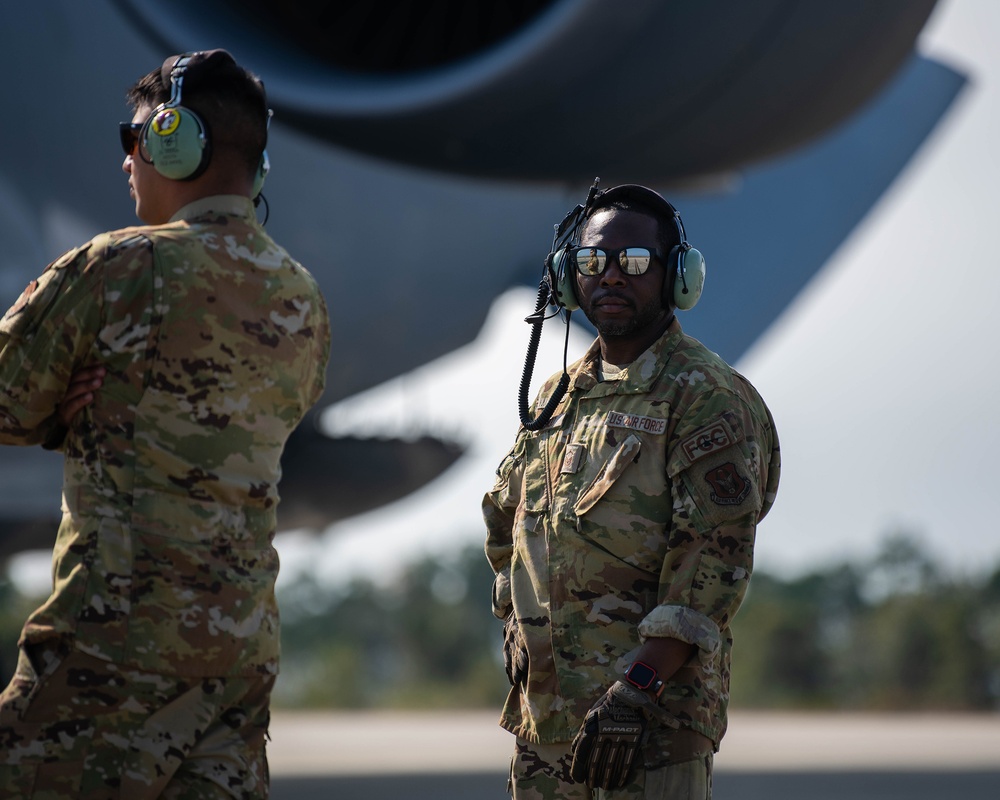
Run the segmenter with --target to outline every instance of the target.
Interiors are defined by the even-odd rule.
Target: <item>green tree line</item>
[[[973,711],[1000,709],[1000,565],[975,577],[947,575],[911,537],[898,533],[885,539],[876,557],[864,562],[844,561],[790,579],[756,571],[745,602],[734,622],[732,706],[761,708]],[[388,581],[359,580],[332,591],[307,580],[295,580],[278,595],[283,615],[282,670],[273,701],[278,708],[433,708],[498,707],[508,689],[501,661],[501,624],[490,614],[491,571],[480,548],[471,547],[446,561],[423,560]],[[18,630],[34,600],[20,597],[9,584],[0,583],[0,662],[5,682],[14,668]]]

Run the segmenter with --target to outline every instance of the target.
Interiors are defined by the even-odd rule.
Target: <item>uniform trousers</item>
[[[650,769],[640,766],[634,770],[631,781],[619,790],[594,789],[572,781],[570,770],[572,760],[571,743],[544,745],[530,743],[518,737],[511,766],[510,791],[514,800],[711,800],[713,755],[710,751],[696,757]]]
[[[153,798],[195,800],[255,800],[268,797],[268,775],[265,746],[274,676],[242,678],[187,678],[160,675],[114,664],[73,649],[53,649],[37,645],[21,651],[15,676],[0,696],[0,797],[29,800],[149,800]]]

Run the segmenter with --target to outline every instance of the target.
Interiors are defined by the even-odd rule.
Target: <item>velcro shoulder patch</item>
[[[709,497],[716,505],[740,505],[749,494],[753,486],[749,478],[745,476],[747,470],[741,470],[734,462],[725,462],[710,469],[704,473],[704,479],[710,487]]]
[[[609,411],[606,417],[606,424],[611,427],[618,427],[640,432],[656,435],[662,435],[666,430],[666,420],[662,418],[657,418],[613,411]]]
[[[696,431],[681,441],[678,448],[678,457],[685,467],[693,464],[700,459],[726,449],[740,442],[743,438],[742,434],[737,432],[724,417],[720,417]]]

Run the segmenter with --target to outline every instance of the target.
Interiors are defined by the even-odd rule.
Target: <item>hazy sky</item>
[[[948,0],[940,4],[918,44],[920,51],[969,75],[969,84],[917,157],[800,299],[794,303],[739,365],[765,395],[779,424],[784,464],[778,503],[759,534],[758,564],[798,568],[848,553],[867,552],[887,530],[902,529],[915,532],[952,568],[976,570],[1000,564],[1000,492],[994,486],[1000,431],[992,405],[1000,388],[1000,338],[995,331],[1000,275],[991,233],[998,228],[996,190],[1000,174],[995,144],[1000,131],[999,62],[995,39],[1000,30],[1000,4],[986,0]]]

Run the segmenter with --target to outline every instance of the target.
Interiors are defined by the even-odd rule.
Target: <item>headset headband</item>
[[[203,71],[210,71],[225,65],[236,65],[235,59],[229,52],[223,49],[214,49],[205,51],[194,51],[170,56],[164,61],[160,71],[161,81],[164,87],[169,86],[172,91],[168,105],[175,105],[180,103],[181,88],[184,78],[192,73],[197,74]]]
[[[591,211],[587,216],[604,207],[610,206],[618,199],[635,198],[645,205],[659,206],[663,214],[671,218],[677,230],[679,239],[678,244],[684,250],[692,249],[687,240],[685,228],[679,213],[673,205],[657,192],[644,186],[636,184],[623,184],[598,193],[593,201]]]

